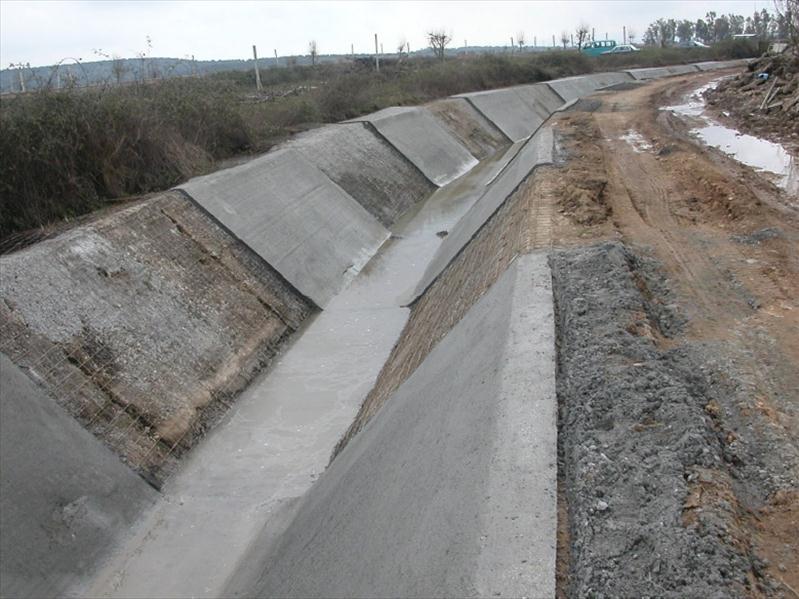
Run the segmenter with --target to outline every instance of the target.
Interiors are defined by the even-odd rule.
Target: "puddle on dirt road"
[[[648,151],[652,149],[652,145],[648,142],[645,139],[640,133],[632,129],[619,138],[631,146],[635,152],[640,153]]]
[[[283,522],[294,497],[302,496],[326,466],[334,446],[351,423],[402,330],[410,312],[404,305],[442,241],[442,231],[449,231],[482,194],[486,184],[519,148],[513,146],[480,163],[469,173],[436,192],[392,228],[392,237],[351,283],[306,325],[295,341],[268,372],[252,383],[239,397],[226,418],[187,457],[180,471],[165,484],[163,498],[136,526],[124,546],[83,594],[90,596],[220,596],[228,577],[265,525]]]
[[[679,115],[690,118],[698,125],[690,131],[707,145],[714,147],[742,163],[775,176],[775,183],[791,195],[799,196],[799,166],[796,159],[781,145],[767,140],[743,133],[735,129],[720,124],[705,113],[706,105],[703,93],[716,87],[723,78],[712,81],[698,88],[689,94],[683,104],[664,107],[663,110],[669,110]]]

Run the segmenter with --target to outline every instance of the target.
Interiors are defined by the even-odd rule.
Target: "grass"
[[[595,71],[750,56],[755,50],[743,44],[729,44],[708,49],[647,49],[635,54],[590,58],[573,51],[488,55],[438,61],[431,59],[384,61],[378,74],[368,61],[262,70],[263,94],[256,96],[254,72],[221,73],[202,78],[171,79],[145,85],[37,92],[3,99],[0,104],[0,240],[12,234],[91,212],[116,198],[165,189],[189,177],[209,171],[219,161],[242,154],[261,152],[295,132],[318,124],[348,119],[389,106],[418,104],[457,93],[535,82]]]

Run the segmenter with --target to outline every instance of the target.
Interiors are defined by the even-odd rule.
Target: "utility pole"
[[[276,49],[273,49],[275,61],[275,66],[278,67],[279,67],[279,61],[277,51]]]
[[[554,49],[556,46],[556,41],[554,33],[552,36],[552,45]]]
[[[534,36],[534,42],[533,47],[536,48],[537,46],[537,38],[538,37]]]
[[[511,35],[510,39],[511,43],[511,52],[512,54],[515,48],[515,45],[513,37]]]
[[[382,55],[384,52],[383,48],[383,44],[381,42],[380,45],[380,54]]]
[[[574,47],[574,38],[572,33],[571,36],[571,47]]]
[[[376,71],[379,72],[380,68],[379,62],[378,45],[378,37],[376,33],[374,34],[375,44],[375,61]]]
[[[592,27],[591,36],[591,40],[592,42],[595,41],[595,28]]]
[[[626,26],[623,26],[623,43],[626,44],[627,42]]]
[[[354,44],[351,44],[351,55],[354,60]]]
[[[610,39],[608,37],[608,33],[606,32],[605,36],[605,40],[606,40]]]
[[[257,55],[256,44],[251,47],[253,48],[254,66],[255,70],[256,86],[258,92],[262,91],[262,87],[259,70],[258,65],[258,59]]]

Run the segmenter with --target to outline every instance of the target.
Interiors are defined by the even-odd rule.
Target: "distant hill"
[[[98,85],[103,83],[130,82],[145,79],[201,75],[233,70],[241,71],[253,69],[253,60],[198,60],[156,57],[143,59],[135,58],[86,62],[64,62],[57,68],[53,66],[30,67],[21,70],[26,90],[30,91],[49,86],[53,87]],[[311,64],[310,56],[283,56],[278,58],[277,65],[274,57],[259,57],[259,65],[261,69]],[[0,93],[20,92],[20,69],[0,69]],[[464,53],[477,54],[506,53],[511,51],[508,46],[473,46],[475,47],[447,49],[447,53],[453,56]],[[346,62],[352,60],[354,56],[347,54],[331,54],[318,56],[316,61],[324,63]],[[417,57],[432,56],[432,51],[428,48],[412,52],[411,56]],[[525,48],[526,52],[547,50],[548,48]],[[355,54],[354,58],[371,58],[371,54]],[[383,54],[384,59],[398,58],[396,54]]]

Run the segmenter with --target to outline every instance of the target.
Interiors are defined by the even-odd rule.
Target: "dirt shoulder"
[[[790,198],[763,177],[718,152],[698,146],[679,121],[658,109],[713,77],[702,75],[656,82],[642,88],[600,96],[602,105],[590,104],[556,118],[561,140],[571,140],[573,159],[603,183],[593,202],[574,202],[572,189],[563,189],[558,203],[587,242],[586,214],[606,214],[613,229],[595,227],[596,239],[618,236],[624,245],[593,245],[553,254],[553,271],[559,313],[562,488],[567,506],[571,554],[569,575],[560,579],[571,597],[599,591],[618,594],[794,596],[799,587],[796,507],[799,473],[799,313],[795,298],[799,296],[799,223]]]

